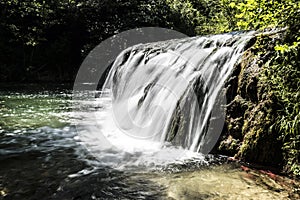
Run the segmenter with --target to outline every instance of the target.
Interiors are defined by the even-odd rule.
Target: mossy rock
[[[244,137],[243,142],[236,156],[248,162],[251,162],[269,166],[280,167],[282,163],[282,145],[279,139],[278,141],[279,136],[277,132],[270,129],[271,126],[274,122],[274,118],[275,114],[272,109],[272,102],[266,101],[259,104],[251,110],[246,113],[247,116],[245,120],[247,120],[244,124],[243,129],[243,133]]]
[[[282,143],[279,139],[278,131],[273,128],[271,128],[275,122],[276,110],[277,109],[276,99],[271,91],[267,91],[265,83],[261,79],[261,74],[266,66],[265,64],[270,56],[274,48],[264,47],[267,45],[271,45],[266,38],[258,38],[257,42],[249,49],[245,51],[240,63],[236,65],[231,76],[224,85],[227,90],[227,97],[228,103],[226,109],[226,117],[224,129],[218,144],[217,152],[223,154],[240,158],[242,160],[253,163],[277,167],[281,167],[283,158]],[[266,53],[261,54],[262,50]],[[276,41],[271,41],[272,44]]]

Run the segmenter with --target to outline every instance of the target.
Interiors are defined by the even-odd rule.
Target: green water
[[[72,110],[71,95],[71,89],[57,89],[57,87],[68,87],[66,86],[45,86],[31,85],[27,86],[23,85],[17,86],[13,85],[4,87],[0,91],[0,132],[9,131],[16,131],[14,132],[22,131],[33,128],[37,128],[45,126],[54,127],[63,127],[69,123],[69,115]]]

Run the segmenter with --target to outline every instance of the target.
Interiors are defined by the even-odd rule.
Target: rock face
[[[236,65],[231,77],[227,81],[225,85],[227,98],[226,115],[226,119],[224,129],[216,150],[219,153],[235,157],[247,162],[249,162],[276,167],[280,167],[282,163],[282,145],[279,139],[278,133],[272,128],[276,115],[276,100],[270,91],[265,91],[264,84],[260,77],[263,72],[270,55],[274,48],[276,39],[271,40],[270,38],[266,49],[261,49],[261,51],[266,52],[265,54],[258,53],[261,47],[257,47],[258,41],[244,53],[243,58],[240,64]]]

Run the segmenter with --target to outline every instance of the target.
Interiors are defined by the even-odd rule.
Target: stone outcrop
[[[282,145],[278,134],[273,127],[276,115],[276,99],[271,91],[266,91],[263,80],[261,82],[261,76],[264,72],[264,68],[274,48],[275,42],[278,36],[272,37],[267,36],[269,40],[267,47],[264,51],[264,54],[258,53],[260,47],[256,46],[262,42],[257,42],[244,53],[241,63],[236,65],[231,77],[226,82],[225,87],[227,100],[225,124],[222,135],[219,142],[215,148],[218,153],[234,156],[237,158],[247,162],[251,162],[263,165],[273,166],[279,168],[282,164]],[[263,38],[257,38],[260,40]]]

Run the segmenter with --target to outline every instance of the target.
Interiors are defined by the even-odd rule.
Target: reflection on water
[[[140,165],[133,167],[113,168],[113,165],[104,165],[99,157],[95,158],[81,143],[78,139],[77,130],[70,122],[72,107],[68,90],[45,90],[23,91],[18,88],[9,92],[1,88],[0,97],[0,115],[1,119],[0,148],[0,199],[109,199],[287,199],[291,193],[297,193],[296,189],[292,191],[286,190],[286,188],[263,175],[243,172],[238,164],[226,164],[226,157],[202,156],[179,163],[175,162],[160,167]],[[119,152],[98,152],[106,157],[110,155],[114,159]],[[138,155],[126,154],[128,160],[138,157]]]

